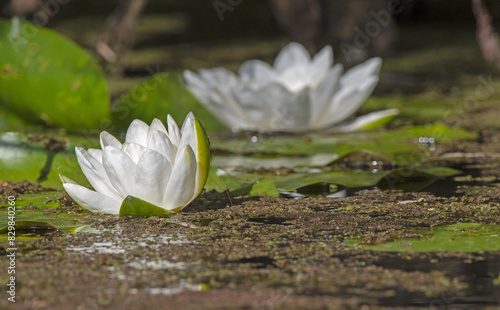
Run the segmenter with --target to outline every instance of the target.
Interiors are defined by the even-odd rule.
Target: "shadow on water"
[[[418,271],[423,272],[440,271],[445,272],[448,276],[461,279],[468,286],[459,292],[452,288],[445,289],[439,296],[427,296],[410,293],[399,292],[393,297],[379,299],[379,304],[385,306],[400,306],[405,305],[433,307],[440,309],[477,309],[486,306],[500,305],[500,288],[493,282],[500,272],[500,256],[493,254],[485,254],[481,260],[467,262],[462,258],[447,257],[434,260],[413,258],[412,260],[407,260],[395,255],[386,255],[378,261],[374,262],[375,265],[388,269],[396,269],[408,272]]]
[[[357,187],[348,187],[340,185],[336,186],[336,190],[332,192],[332,186],[326,183],[311,185],[297,189],[297,193],[307,196],[316,195],[326,196],[330,198],[342,198],[351,197],[364,190],[401,190],[404,192],[425,192],[433,195],[437,197],[450,198],[464,195],[459,191],[460,187],[488,186],[499,182],[499,179],[488,181],[476,180],[482,176],[482,169],[478,168],[472,168],[467,164],[460,164],[451,168],[461,171],[461,173],[453,176],[445,177],[434,176],[419,172],[400,177],[396,177],[382,178],[375,186]],[[287,198],[298,198],[295,196],[291,196]]]

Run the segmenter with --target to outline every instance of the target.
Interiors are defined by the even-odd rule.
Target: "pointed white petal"
[[[100,139],[101,149],[103,149],[107,146],[113,146],[117,148],[121,148],[122,146],[121,142],[112,135],[105,131],[102,131],[100,135]]]
[[[136,169],[135,181],[140,185],[135,192],[131,193],[134,196],[151,203],[160,207],[164,205],[164,196],[170,177],[172,171],[172,167],[166,157],[157,152],[152,150],[147,150],[140,159]]]
[[[209,86],[195,73],[191,71],[187,70],[183,72],[184,81],[187,87],[193,94],[196,98],[204,104],[208,104],[210,100],[208,95],[211,91]]]
[[[138,164],[137,163],[146,150],[146,147],[143,146],[135,143],[124,143],[122,147],[122,151],[130,157],[134,163]]]
[[[183,73],[184,82],[190,86],[194,86],[199,87],[205,89],[207,89],[207,85],[206,84],[199,76],[199,75],[189,70],[185,70]]]
[[[136,183],[133,178],[136,172],[137,167],[130,157],[123,152],[123,151],[112,146],[108,146],[103,151],[103,165],[108,175],[110,181],[113,186],[120,194],[120,196],[125,197],[135,190]]]
[[[196,143],[197,143],[196,139],[194,122],[194,118],[186,117],[181,130],[181,139],[179,145],[179,149],[183,149],[186,145],[190,145],[194,152],[197,148]]]
[[[315,87],[327,74],[329,72],[330,68],[333,64],[333,50],[331,46],[325,46],[321,51],[316,54],[312,60],[310,67],[308,69],[307,74],[311,83],[311,87]]]
[[[193,113],[191,112],[189,112],[186,116],[184,120],[180,130],[181,130],[181,135],[183,135],[184,129],[184,128],[189,121],[190,120],[194,120],[195,118]]]
[[[212,70],[200,70],[199,76],[189,71],[184,71],[184,78],[189,89],[193,94],[207,110],[224,125],[232,129],[236,127],[240,127],[245,128],[246,122],[245,112],[235,98],[235,94],[241,86],[235,75],[231,73],[233,77],[225,77],[229,82],[220,82],[224,77],[230,75],[224,71],[216,73],[217,68]],[[174,142],[171,137],[172,142]]]
[[[221,85],[231,86],[237,83],[237,76],[232,72],[224,68],[214,68],[212,69],[203,69],[199,71],[199,75],[202,81],[207,85],[212,88]]]
[[[180,131],[178,126],[174,119],[169,115],[167,117],[168,131],[168,135],[173,145],[178,146],[181,138]]]
[[[82,148],[76,147],[75,150],[79,164],[84,174],[89,182],[96,191],[113,198],[117,200],[123,199],[120,195],[110,182],[107,174],[102,164],[95,158]]]
[[[94,149],[90,148],[89,150],[88,148],[88,153],[92,156],[98,161],[102,164],[102,150],[100,149]]]
[[[311,128],[317,129],[319,125],[318,122],[324,114],[326,114],[332,103],[334,97],[340,86],[340,76],[342,73],[343,67],[340,63],[331,68],[327,75],[319,84],[316,88],[311,89],[310,93],[311,109],[311,122],[310,124]]]
[[[278,83],[274,82],[257,92],[248,88],[243,92],[238,92],[240,102],[244,102],[245,107],[248,119],[252,120],[251,125],[251,129],[261,131],[301,131],[306,129],[309,123],[310,117],[309,91],[307,88],[297,93],[293,93]]]
[[[114,214],[118,214],[121,206],[122,200],[116,200],[110,197],[105,195],[88,189],[80,185],[69,183],[63,183],[63,187],[70,197],[78,204],[84,208],[92,212],[99,213]]]
[[[148,141],[151,134],[156,131],[160,131],[165,133],[166,135],[168,132],[164,125],[159,119],[155,118],[152,122],[148,132]]]
[[[125,142],[128,143],[134,143],[139,144],[143,146],[147,146],[147,139],[148,135],[149,127],[146,123],[141,120],[137,119],[135,119],[131,124],[128,129],[126,135]]]
[[[238,72],[240,76],[242,81],[251,87],[257,89],[262,87],[275,78],[275,74],[271,66],[267,63],[260,60],[248,60],[243,63],[240,68]]]
[[[161,132],[156,132],[151,135],[148,145],[148,148],[157,152],[161,154],[168,159],[170,163],[174,163],[177,150],[177,146],[173,145],[167,135]]]
[[[174,165],[172,171],[164,196],[164,203],[163,207],[168,210],[174,210],[185,206],[194,199],[196,176],[196,171],[197,167],[195,154],[194,153],[190,146],[186,146],[184,149],[180,149]]]
[[[276,79],[279,83],[285,87],[291,92],[298,92],[309,86],[310,84],[309,76],[308,76],[304,68],[296,67],[291,67],[282,72],[281,75],[277,76]]]
[[[357,85],[365,80],[368,76],[378,76],[380,69],[382,65],[382,59],[377,57],[368,60],[363,63],[352,68],[345,73],[342,77],[341,81],[342,87]]]
[[[322,119],[323,121],[323,127],[328,127],[334,125],[343,121],[355,113],[371,94],[378,83],[378,76],[372,76],[365,79],[361,85],[342,88],[340,92],[335,95],[332,106]]]
[[[220,86],[222,85],[230,89],[231,88],[238,84],[238,78],[236,74],[229,70],[224,68],[216,68],[211,70],[212,71],[212,75],[215,83]]]
[[[310,60],[310,56],[308,52],[303,45],[298,43],[292,42],[284,48],[279,54],[276,59],[274,63],[275,70],[279,73],[283,72],[289,68],[292,67],[306,68],[309,64]]]
[[[336,130],[343,132],[349,132],[359,130],[367,130],[375,128],[383,125],[389,121],[400,112],[396,109],[388,109],[386,110],[378,111],[367,114],[359,117],[352,121],[335,127]]]

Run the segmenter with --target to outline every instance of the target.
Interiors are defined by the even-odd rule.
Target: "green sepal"
[[[197,175],[196,186],[197,186],[195,195],[198,195],[202,191],[205,184],[207,180],[210,168],[211,155],[209,145],[209,141],[207,137],[206,133],[203,127],[200,122],[196,119],[194,119],[195,131],[197,142],[197,153],[196,155],[198,164],[197,165]]]
[[[167,217],[172,215],[176,212],[169,211],[147,202],[138,198],[129,195],[123,201],[119,212],[119,216],[140,217],[151,217],[149,216]]]

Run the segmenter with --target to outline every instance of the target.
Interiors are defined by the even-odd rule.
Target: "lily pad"
[[[17,18],[9,20],[0,20],[0,86],[0,105],[28,121],[41,124],[63,127],[72,130],[98,128],[102,120],[109,118],[109,96],[103,71],[95,60],[83,49],[71,41],[50,30],[39,27]]]
[[[153,216],[166,217],[176,213],[175,212],[169,211],[154,205],[138,198],[132,196],[128,196],[122,203],[119,214],[120,216],[141,217],[148,217]]]
[[[375,152],[397,164],[408,165],[420,162],[425,157],[431,154],[429,147],[419,143],[419,137],[432,137],[436,143],[450,142],[456,140],[472,140],[477,138],[477,134],[458,128],[451,128],[441,124],[436,124],[425,126],[411,126],[388,130],[342,134],[333,134],[317,133],[305,135],[276,135],[270,136],[258,135],[233,139],[223,139],[216,137],[211,138],[216,153],[223,152],[225,156],[229,154],[243,154],[248,157],[263,154],[274,154],[276,158],[281,155],[304,156],[309,156],[317,154],[337,154],[341,156],[356,151],[368,151]]]
[[[303,157],[285,157],[285,156],[273,158],[263,158],[240,156],[215,156],[212,162],[212,165],[219,167],[248,168],[258,169],[261,168],[273,168],[288,167],[290,168],[307,166],[308,167],[326,166],[337,158],[338,154],[317,154]]]
[[[439,226],[428,229],[421,229],[413,231],[423,236],[418,239],[411,238],[395,240],[395,241],[377,245],[357,245],[361,248],[380,251],[401,252],[415,251],[420,252],[469,252],[500,251],[500,225],[492,225],[473,223],[459,223],[459,224]]]
[[[37,182],[45,187],[58,188],[62,188],[58,175],[61,173],[69,176],[80,184],[89,184],[82,172],[78,164],[74,150],[75,145],[79,145],[87,147],[95,146],[98,142],[97,138],[91,137],[82,137],[66,135],[64,139],[60,139],[55,135],[44,135],[41,142],[33,138],[34,136],[29,134],[15,133],[4,133],[0,135],[0,179],[15,182],[23,180],[27,180],[31,182]],[[57,144],[63,149],[55,150],[51,149],[51,144]]]
[[[244,187],[238,189],[231,192],[232,195],[239,196],[247,195],[248,196],[261,196],[265,195],[266,196],[279,197],[279,193],[274,183],[270,180],[266,178],[262,178],[264,179],[259,180],[254,183]]]
[[[149,124],[155,118],[166,121],[168,113],[175,119],[177,123],[181,123],[189,112],[193,112],[208,131],[213,131],[225,128],[219,122],[215,120],[207,110],[205,110],[187,90],[182,83],[179,76],[175,74],[160,73],[150,77],[119,98],[112,106],[111,110],[113,123],[124,131],[134,119],[140,119]]]
[[[381,190],[402,190],[406,192],[421,190],[432,184],[439,179],[459,174],[461,172],[452,168],[442,167],[431,167],[415,169],[416,168],[408,167],[394,170],[384,174],[380,180],[376,184]]]
[[[16,236],[23,235],[40,235],[40,236],[53,233],[60,230],[55,227],[47,222],[35,221],[16,221],[14,226],[14,230]],[[0,235],[7,235],[10,230],[9,229],[10,226],[5,226],[0,229]]]

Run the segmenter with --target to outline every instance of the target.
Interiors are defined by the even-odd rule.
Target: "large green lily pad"
[[[9,20],[0,20],[0,78],[0,106],[16,113],[27,121],[48,125],[58,126],[73,130],[99,128],[102,120],[109,119],[109,97],[106,81],[102,70],[96,61],[83,49],[71,41],[50,30],[38,27],[17,18]]]

